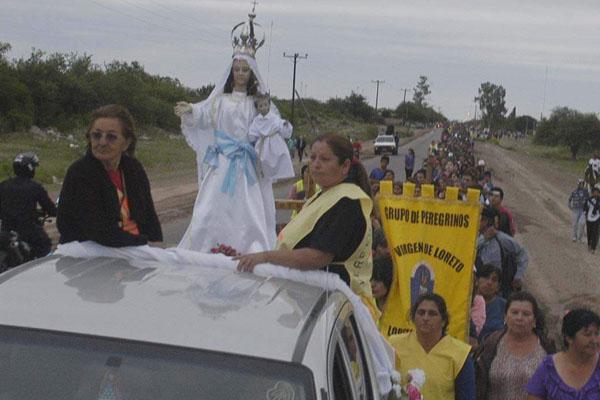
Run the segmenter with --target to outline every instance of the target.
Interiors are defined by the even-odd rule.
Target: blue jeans
[[[582,240],[583,234],[583,226],[584,228],[586,218],[583,209],[572,209],[573,219],[573,239],[578,240]]]

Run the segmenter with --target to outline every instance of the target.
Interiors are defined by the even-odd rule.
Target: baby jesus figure
[[[258,114],[253,120],[249,128],[249,138],[251,142],[255,142],[255,147],[262,169],[264,177],[274,181],[280,179],[290,178],[295,176],[290,154],[285,140],[290,138],[292,134],[293,128],[291,124],[270,110],[270,98],[268,94],[258,94],[254,96],[255,98],[255,104]]]

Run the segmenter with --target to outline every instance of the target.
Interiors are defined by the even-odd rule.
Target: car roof
[[[296,345],[307,341],[302,336],[310,332],[323,305],[326,292],[321,288],[277,278],[264,277],[222,269],[193,266],[176,266],[111,258],[80,259],[62,256],[51,256],[14,269],[0,276],[0,325],[14,326],[101,336],[228,352],[288,361],[292,361]]]

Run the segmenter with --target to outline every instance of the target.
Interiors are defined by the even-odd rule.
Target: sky
[[[516,106],[517,115],[548,116],[553,108],[563,105],[584,112],[600,113],[600,3],[596,0],[505,0],[501,1],[431,0],[258,0],[256,21],[263,26],[267,42],[256,54],[260,70],[274,96],[291,99],[293,62],[282,55],[298,53],[309,57],[298,61],[296,87],[301,96],[325,100],[334,97],[345,97],[353,91],[363,95],[373,107],[376,100],[376,80],[380,80],[378,106],[394,108],[403,101],[405,87],[408,101],[420,75],[427,75],[431,92],[426,101],[449,118],[461,120],[472,118],[476,108],[474,100],[481,83],[488,81],[505,87],[507,111]],[[149,73],[177,78],[186,86],[199,87],[219,80],[231,56],[230,31],[235,24],[246,20],[252,5],[250,0],[2,0],[0,19],[0,41],[11,43],[9,58],[27,58],[33,48],[48,52],[90,54],[95,63],[102,65],[113,60],[140,62]]]

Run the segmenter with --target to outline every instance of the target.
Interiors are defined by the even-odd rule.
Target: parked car
[[[394,155],[398,155],[398,151],[395,140],[393,135],[380,135],[376,137],[374,144],[374,151],[376,155],[384,153],[390,153]]]
[[[342,293],[278,278],[266,278],[216,268],[173,266],[153,262],[106,258],[83,259],[54,255],[25,264],[0,275],[0,399],[34,400],[39,399],[171,399],[175,400],[200,399],[381,399],[371,356],[361,328],[356,324],[353,307]]]

